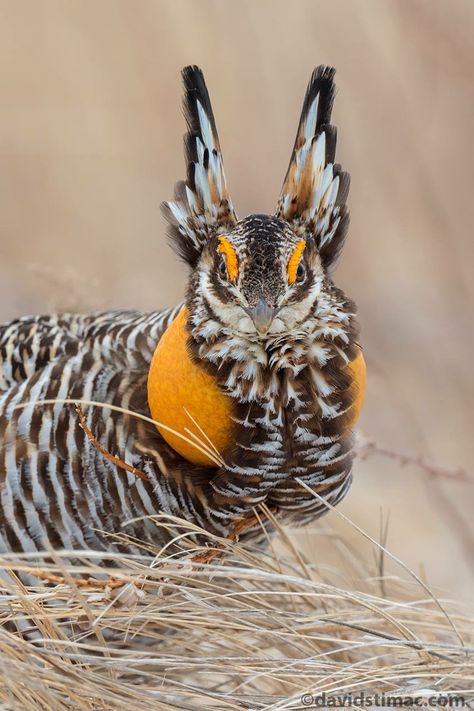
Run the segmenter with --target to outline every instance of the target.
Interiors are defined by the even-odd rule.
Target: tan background
[[[368,398],[361,430],[393,449],[422,454],[441,465],[472,467],[474,391],[472,374],[474,282],[473,196],[474,4],[471,0],[259,1],[192,0],[0,0],[0,319],[56,308],[95,309],[114,306],[157,308],[182,298],[186,274],[167,246],[158,203],[172,195],[173,183],[183,175],[179,69],[188,62],[202,65],[211,91],[232,194],[240,215],[273,210],[289,156],[306,83],[316,63],[335,65],[339,89],[334,117],[339,129],[338,158],[352,174],[350,237],[336,279],[359,304],[370,374]],[[417,569],[423,563],[429,580],[457,593],[459,587],[472,592],[472,539],[467,538],[473,510],[474,486],[450,482],[442,488],[452,506],[440,503],[438,485],[416,470],[376,457],[357,465],[353,492],[340,508],[370,533],[377,536],[380,507],[390,514],[389,548]],[[354,533],[333,514],[326,519],[350,539]],[[327,560],[314,537],[304,533],[319,560]],[[369,546],[356,536],[353,543],[371,555]]]

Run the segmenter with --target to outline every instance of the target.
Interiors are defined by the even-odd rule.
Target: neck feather
[[[322,295],[318,301],[317,310],[291,333],[271,335],[265,338],[233,332],[222,324],[204,301],[196,300],[188,305],[189,313],[188,327],[191,335],[190,343],[193,354],[217,379],[222,389],[230,395],[249,401],[265,399],[276,396],[285,382],[298,380],[300,375],[304,378],[308,369],[317,373],[328,370],[328,366],[339,364],[339,368],[352,361],[358,352],[358,328],[353,301],[345,298],[341,291],[334,287],[329,293]],[[324,378],[321,378],[318,387],[324,392]]]

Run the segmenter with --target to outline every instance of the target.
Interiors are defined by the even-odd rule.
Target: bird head
[[[264,215],[250,215],[226,230],[218,230],[204,247],[197,271],[197,276],[192,289],[193,293],[199,292],[212,312],[217,315],[223,326],[237,333],[263,337],[290,332],[303,322],[314,307],[324,280],[324,272],[314,240],[304,238],[293,231],[287,222],[274,216]]]
[[[330,274],[343,245],[348,223],[346,204],[350,177],[335,163],[336,129],[329,124],[334,95],[333,68],[318,67],[313,73],[306,93],[294,147],[275,215],[253,214],[239,221],[229,195],[224,173],[221,149],[208,93],[201,70],[196,67],[188,67],[183,70],[185,92],[184,107],[188,128],[185,140],[187,180],[176,185],[175,199],[164,204],[165,214],[170,224],[170,238],[177,252],[191,268],[188,302],[191,311],[198,309],[223,330],[246,336],[253,340],[293,333],[304,328],[309,319],[317,318],[319,305],[327,303],[327,295],[332,289]]]

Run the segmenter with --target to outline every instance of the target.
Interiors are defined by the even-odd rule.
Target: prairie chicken
[[[336,504],[347,491],[351,480],[352,432],[364,395],[365,373],[355,306],[334,284],[330,276],[342,248],[348,226],[347,197],[350,178],[335,161],[336,129],[329,123],[334,96],[333,69],[319,66],[313,73],[306,94],[293,152],[274,215],[255,214],[238,221],[228,192],[214,118],[202,72],[195,66],[184,68],[187,180],[177,184],[175,199],[164,205],[174,248],[190,269],[185,303],[164,311],[149,313],[119,310],[89,315],[68,314],[22,318],[0,326],[0,551],[44,551],[46,542],[55,549],[89,548],[102,551],[136,552],[138,545],[166,541],[166,534],[149,518],[161,512],[181,517],[221,536],[229,536],[241,522],[251,521],[256,506],[264,501],[281,520],[301,525],[311,521],[325,511],[324,500]],[[102,402],[106,407],[83,404],[85,429],[71,401]],[[131,537],[129,542],[112,538],[123,530]]]

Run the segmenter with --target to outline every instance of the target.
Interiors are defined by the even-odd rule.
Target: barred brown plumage
[[[275,216],[253,214],[239,222],[228,193],[214,118],[202,72],[194,66],[183,70],[185,93],[187,180],[177,186],[175,200],[165,205],[173,245],[191,269],[185,305],[159,312],[113,311],[91,315],[68,314],[25,318],[0,326],[0,551],[37,551],[49,544],[58,549],[90,548],[134,553],[143,544],[165,540],[166,534],[150,517],[161,512],[179,516],[226,537],[243,524],[258,503],[267,502],[283,520],[302,525],[324,512],[325,506],[298,479],[333,505],[341,499],[350,485],[352,432],[364,391],[365,373],[354,304],[334,285],[329,274],[342,247],[348,223],[346,200],[350,179],[335,162],[336,131],[329,123],[334,91],[333,70],[321,67],[314,71],[308,88],[293,153]],[[153,354],[163,334],[180,312],[189,373],[204,371],[229,405],[229,444],[211,461],[183,457],[162,429],[160,434],[152,423],[106,407],[85,407],[85,433],[73,407],[62,400],[91,400],[149,416],[160,376],[147,379]],[[128,473],[105,457],[87,434],[88,428],[104,449],[128,463]],[[166,416],[172,426],[186,402],[170,402]],[[113,538],[125,522],[127,535],[137,544]],[[161,373],[161,380],[174,378],[172,369]],[[185,386],[196,395],[191,377]],[[46,400],[56,400],[55,404],[34,404]]]

